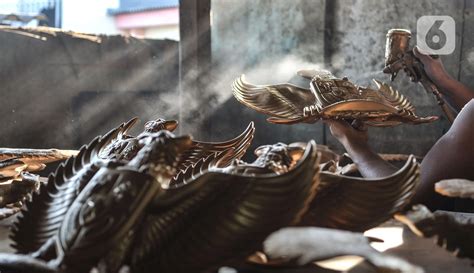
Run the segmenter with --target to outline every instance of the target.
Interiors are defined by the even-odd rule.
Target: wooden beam
[[[205,82],[202,80],[207,78],[207,73],[210,67],[211,61],[211,43],[210,20],[210,9],[211,5],[210,0],[180,0],[180,49],[179,53],[180,57],[180,87],[179,92],[180,102],[180,111],[179,115],[180,127],[179,134],[189,133],[190,129],[189,123],[193,122],[193,118],[187,110],[188,98],[192,98],[199,99],[199,96],[204,87]]]

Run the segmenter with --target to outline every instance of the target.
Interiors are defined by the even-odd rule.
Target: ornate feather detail
[[[320,177],[321,181],[315,198],[311,203],[310,208],[300,224],[302,226],[316,226],[325,227],[355,231],[363,231],[376,226],[387,220],[406,206],[409,202],[414,194],[419,181],[419,165],[414,156],[410,156],[404,167],[395,173],[387,177],[378,179],[368,179],[339,175],[328,172],[322,172]]]
[[[233,147],[228,149],[222,152],[216,152],[212,154],[205,158],[201,158],[197,163],[192,164],[188,166],[183,170],[177,173],[175,177],[173,177],[172,184],[170,184],[170,187],[178,187],[182,185],[187,184],[191,181],[195,180],[199,176],[211,169],[220,165],[219,162],[223,159],[227,161],[227,158],[232,158],[234,151]]]
[[[255,133],[254,123],[252,121],[242,134],[231,140],[224,142],[217,142],[213,143],[209,142],[205,142],[193,141],[193,146],[182,154],[179,161],[176,175],[171,181],[170,185],[178,185],[183,183],[182,178],[184,178],[183,173],[189,167],[195,164],[201,159],[206,158],[215,153],[219,153],[226,152],[226,156],[215,158],[219,160],[219,164],[214,165],[221,168],[230,165],[233,160],[241,158],[245,153],[250,145]]]
[[[408,114],[414,115],[415,109],[415,108],[408,100],[408,99],[399,92],[387,84],[374,79],[375,80],[373,80],[377,87],[380,94],[394,107],[405,110]]]
[[[238,101],[251,108],[257,111],[272,117],[269,121],[274,122],[278,122],[279,119],[294,122],[301,122],[305,120],[304,109],[305,107],[315,104],[315,97],[310,91],[291,84],[265,85],[254,85],[246,82],[244,74],[233,82],[232,87],[234,96]]]
[[[32,201],[28,202],[17,219],[12,228],[12,232],[10,237],[13,241],[12,247],[19,253],[29,253],[35,251],[56,233],[70,205],[98,169],[95,163],[100,160],[99,155],[100,151],[121,132],[123,131],[124,123],[122,125],[112,130],[104,136],[95,138],[90,144],[82,147],[76,157],[72,157],[58,167],[54,175],[49,176],[47,184],[41,186],[39,193],[33,195]]]
[[[339,96],[332,95],[334,100],[321,106],[320,115],[327,119],[347,119],[351,120],[356,119],[363,120],[367,125],[383,127],[394,126],[404,122],[417,124],[434,121],[437,117],[429,117],[423,118],[416,116],[414,106],[409,102],[407,98],[387,84],[374,80],[379,90],[368,88],[358,87],[354,85],[347,80],[334,79],[328,83],[321,83],[316,79],[319,89],[315,92],[318,98],[327,96],[334,93],[339,94]]]
[[[160,272],[195,272],[216,267],[230,259],[243,258],[259,248],[266,236],[281,227],[295,224],[306,210],[308,203],[313,197],[318,180],[313,179],[318,175],[318,159],[314,142],[310,142],[307,147],[304,155],[294,168],[282,175],[271,174],[257,175],[240,175],[225,173],[218,170],[203,171],[205,165],[215,158],[208,158],[195,165],[198,170],[187,169],[195,174],[195,179],[179,187],[166,190],[158,199],[154,213],[147,218],[137,238],[132,259],[132,272],[147,272],[151,267]]]
[[[225,185],[215,183],[210,187],[204,187],[200,190],[197,190],[192,196],[187,192],[184,196],[178,192],[178,200],[172,200],[171,203],[179,203],[175,206],[171,206],[166,210],[166,206],[160,205],[160,207],[152,208],[145,218],[137,235],[135,243],[133,247],[131,264],[140,267],[143,262],[147,260],[152,261],[155,255],[159,253],[164,254],[161,245],[172,242],[174,233],[179,231],[184,228],[188,220],[185,220],[191,215],[201,206],[210,204],[214,199],[223,189]],[[188,184],[186,180],[196,178],[208,171],[210,164],[217,158],[217,153],[214,154],[205,159],[203,158],[180,174],[181,175],[187,179],[182,178],[183,183],[179,185]],[[146,272],[146,267],[143,267],[143,272]],[[159,211],[152,211],[157,208]]]

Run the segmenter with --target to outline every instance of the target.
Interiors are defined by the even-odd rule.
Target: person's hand
[[[443,86],[445,82],[450,80],[451,78],[446,71],[440,58],[434,58],[429,55],[424,54],[420,51],[418,47],[413,47],[413,55],[420,60],[424,67],[424,69],[427,75],[435,84],[439,86]]]
[[[330,131],[332,135],[348,149],[349,147],[356,146],[364,146],[368,145],[368,135],[366,127],[360,121],[354,120],[350,125],[347,121],[339,120],[326,120],[325,123],[329,125]]]

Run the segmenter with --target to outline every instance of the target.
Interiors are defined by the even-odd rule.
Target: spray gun
[[[442,108],[448,119],[452,123],[455,117],[455,115],[446,103],[436,85],[430,80],[425,71],[423,65],[419,59],[415,57],[412,51],[409,47],[409,42],[411,37],[411,33],[409,30],[401,29],[390,29],[387,34],[385,57],[385,67],[383,70],[384,73],[391,74],[391,80],[393,81],[402,68],[414,82],[420,82],[427,92],[433,93],[436,99],[438,104]],[[439,58],[435,55],[432,55],[433,58]]]

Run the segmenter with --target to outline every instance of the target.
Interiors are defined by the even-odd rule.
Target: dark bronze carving
[[[254,124],[252,121],[245,130],[238,136],[233,139],[223,142],[205,142],[193,140],[193,144],[191,148],[182,153],[180,156],[177,175],[170,180],[170,185],[174,186],[182,184],[180,173],[184,172],[189,168],[194,166],[199,160],[207,158],[215,153],[219,154],[216,158],[210,165],[221,168],[229,166],[233,161],[238,160],[245,154],[253,139],[255,131]]]
[[[334,228],[361,232],[376,226],[388,220],[396,213],[402,210],[410,201],[415,192],[419,182],[420,168],[415,158],[411,156],[402,168],[395,173],[387,177],[375,179],[367,179],[336,174],[326,171],[321,171],[320,176],[320,183],[315,197],[310,204],[310,208],[301,220],[300,225],[305,226],[314,226]]]
[[[216,159],[217,154],[201,160],[193,167],[182,174],[184,183],[177,187],[169,189],[154,205],[153,212],[147,216],[135,243],[131,263],[132,272],[145,272],[149,268],[153,268],[160,272],[197,272],[221,265],[225,262],[243,259],[258,249],[267,235],[279,228],[297,223],[313,194],[317,185],[318,161],[314,142],[310,142],[304,152],[298,147],[300,161],[290,168],[292,161],[284,158],[292,153],[292,149],[283,144],[262,147],[257,150],[258,158],[255,162],[249,164],[236,162],[225,169],[209,169],[209,164]],[[282,170],[287,170],[282,174],[277,173]]]
[[[285,228],[274,233],[269,236],[264,243],[264,251],[271,258],[280,260],[279,264],[286,264],[281,261],[295,261],[299,265],[304,265],[309,263],[347,255],[354,255],[362,257],[375,268],[376,272],[403,273],[418,273],[425,272],[421,268],[407,262],[399,258],[378,252],[369,245],[370,241],[360,233],[356,233],[332,229],[318,228]],[[287,262],[287,266],[292,264]]]
[[[180,152],[190,148],[193,144],[189,137],[176,138],[167,131],[157,132],[153,141],[143,147],[135,157],[127,163],[118,161],[104,161],[99,159],[100,150],[119,134],[120,128],[100,138],[81,150],[77,158],[68,160],[51,179],[45,194],[35,198],[37,206],[30,206],[31,210],[39,207],[33,214],[26,211],[17,225],[13,237],[17,249],[22,253],[30,253],[39,260],[28,268],[38,270],[44,265],[49,270],[72,272],[84,272],[98,263],[103,265],[112,273],[117,265],[129,264],[133,272],[147,272],[151,267],[160,272],[192,272],[212,268],[234,259],[242,259],[258,249],[267,235],[281,227],[296,224],[312,198],[318,181],[318,159],[314,142],[309,143],[305,149],[280,144],[263,146],[257,150],[258,159],[251,164],[235,162],[226,169],[211,167],[220,160],[227,160],[232,150],[202,158],[190,168],[181,173],[183,183],[170,187],[158,182],[168,180],[176,171]],[[31,261],[29,257],[19,256],[12,268],[17,269],[28,265]],[[53,205],[41,200],[57,200],[52,211]],[[290,158],[300,158],[296,164]],[[63,200],[56,198],[63,193]],[[43,265],[40,260],[49,261]],[[102,245],[97,246],[98,239]]]
[[[403,123],[419,124],[434,121],[438,117],[430,117],[422,118],[415,115],[415,108],[405,97],[385,83],[374,80],[379,89],[374,89],[357,86],[346,78],[340,79],[325,71],[298,71],[299,76],[310,80],[309,86],[303,88],[289,83],[273,85],[254,85],[246,82],[244,76],[235,80],[232,86],[234,96],[237,100],[245,105],[269,116],[268,121],[274,123],[291,124],[303,122],[312,123],[322,119],[331,119],[362,120],[365,124],[373,126],[393,126]]]
[[[178,174],[184,171],[189,167],[198,162],[202,158],[206,158],[214,153],[220,153],[227,152],[226,160],[220,160],[216,167],[223,167],[227,166],[235,159],[239,159],[243,156],[250,145],[254,135],[255,129],[252,121],[246,129],[237,137],[228,141],[222,142],[205,142],[193,140],[193,145],[179,156],[178,170],[175,176],[168,182],[173,185],[181,183],[178,178]],[[136,137],[128,135],[129,130],[135,125],[138,119],[134,118],[123,125],[123,128],[114,140],[101,151],[99,156],[104,159],[114,159],[129,160],[135,156],[142,147],[151,141],[150,136],[161,130],[173,131],[178,127],[178,122],[174,120],[156,119],[158,120],[148,121],[145,125],[145,130]]]
[[[123,128],[114,140],[102,150],[99,156],[105,159],[120,159],[129,160],[135,156],[141,148],[145,145],[147,137],[154,133],[158,132],[161,130],[166,130],[171,132],[175,130],[178,124],[176,120],[169,120],[159,119],[151,121],[148,121],[145,125],[144,131],[142,133],[135,137],[128,135],[129,132],[138,121],[138,118],[133,118],[124,124]]]
[[[93,266],[104,272],[116,272],[126,264],[133,273],[148,272],[151,267],[158,272],[196,272],[209,270],[228,263],[240,262],[260,248],[263,241],[270,233],[287,226],[298,225],[314,225],[357,230],[368,228],[381,223],[406,204],[413,192],[418,176],[418,165],[412,157],[397,174],[382,179],[367,180],[320,171],[318,150],[314,141],[303,143],[265,145],[255,149],[256,161],[249,163],[240,160],[250,144],[255,130],[252,124],[239,136],[229,141],[216,143],[194,141],[189,136],[177,137],[170,132],[178,123],[161,119],[146,123],[145,131],[133,137],[128,133],[137,120],[132,119],[82,148],[76,157],[68,159],[56,172],[26,206],[14,225],[12,235],[14,247],[21,256],[0,255],[0,265],[15,271],[22,268],[31,272],[88,272]],[[323,147],[328,161],[341,158]]]
[[[45,243],[49,239],[53,237],[60,226],[66,212],[74,200],[80,193],[90,179],[93,177],[100,167],[98,162],[100,150],[113,140],[123,129],[123,125],[111,131],[103,137],[98,137],[88,145],[82,147],[79,153],[76,157],[68,159],[65,164],[59,166],[55,174],[50,176],[46,185],[42,185],[39,194],[34,194],[32,201],[26,203],[26,208],[19,217],[13,228],[11,237],[14,242],[13,247],[20,253],[26,254],[35,251]],[[62,212],[55,216],[54,211]]]
[[[9,273],[16,272],[25,273],[23,272],[34,273],[58,273],[57,269],[49,265],[44,261],[36,259],[28,255],[15,254],[5,253],[0,253],[0,269],[4,272]]]
[[[458,213],[460,214],[444,211],[436,211],[432,213],[424,205],[415,205],[412,210],[404,214],[400,214],[396,215],[396,219],[404,223],[416,234],[423,237],[437,237],[436,241],[438,245],[443,247],[452,252],[458,257],[462,258],[466,257],[474,260],[474,215],[466,213],[464,214]]]
[[[136,247],[141,251],[141,245],[153,244],[152,240],[137,244],[134,234],[143,234],[139,231],[147,227],[136,223],[153,216],[143,216],[145,207],[152,211],[161,211],[162,204],[168,209],[169,203],[177,202],[175,206],[180,207],[181,203],[194,202],[199,209],[200,202],[207,205],[210,200],[194,199],[192,191],[198,198],[201,188],[208,184],[217,189],[228,183],[228,179],[218,182],[189,182],[189,186],[180,179],[197,168],[204,174],[210,166],[215,168],[227,166],[244,154],[253,137],[254,130],[253,123],[239,136],[227,142],[213,143],[193,141],[188,137],[176,138],[168,131],[176,127],[163,126],[171,123],[163,120],[148,122],[145,131],[136,138],[126,134],[136,121],[131,120],[82,148],[77,156],[59,167],[55,175],[50,177],[48,182],[26,207],[13,229],[12,238],[19,253],[27,254],[34,252],[33,256],[48,262],[52,269],[62,270],[75,268],[81,272],[99,263],[112,272],[122,266],[130,250]],[[97,236],[106,236],[103,246],[94,249],[90,249],[96,242]],[[187,145],[171,145],[168,140],[184,139]],[[20,259],[17,264],[19,268],[29,261]],[[214,198],[221,191],[211,192],[207,193]],[[295,213],[289,213],[287,218],[283,217],[281,221],[285,221],[289,217],[295,217]],[[295,211],[302,210],[301,206],[296,205]],[[316,160],[314,152],[310,160]],[[158,193],[168,190],[174,193]],[[309,183],[314,183],[312,175]],[[167,196],[163,202],[161,195]],[[312,164],[313,171],[318,169]],[[187,211],[170,211],[183,213]],[[171,179],[175,183],[170,185]]]
[[[108,253],[120,245],[122,241],[142,218],[146,207],[156,196],[162,185],[167,183],[176,172],[178,154],[192,146],[191,137],[174,137],[169,131],[160,131],[150,136],[151,141],[140,149],[136,156],[128,162],[99,160],[100,151],[115,138],[124,127],[122,126],[101,137],[97,138],[89,145],[81,149],[77,157],[69,159],[49,180],[38,196],[31,202],[14,228],[12,239],[16,242],[15,247],[20,253],[29,253],[36,251],[32,256],[46,261],[53,268],[70,272],[86,272]]]

